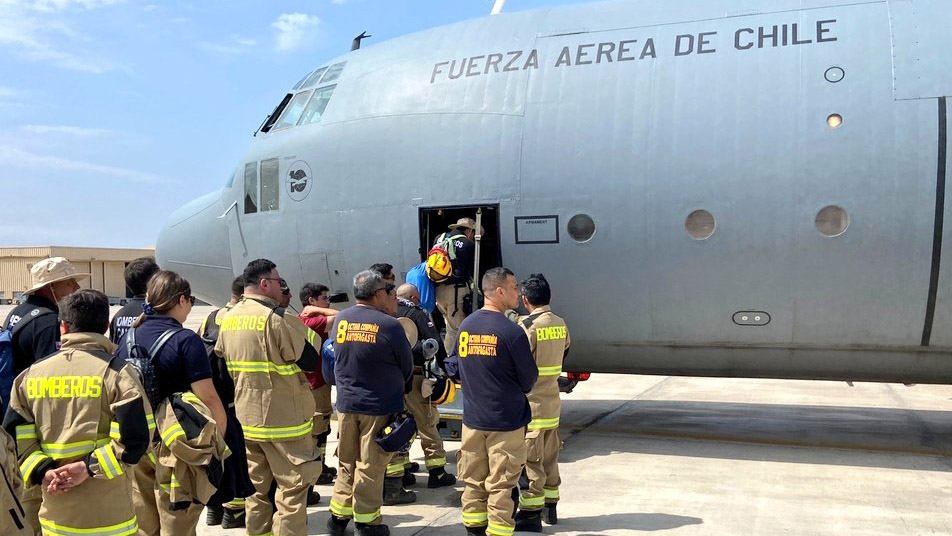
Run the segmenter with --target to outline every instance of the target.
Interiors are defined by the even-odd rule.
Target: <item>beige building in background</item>
[[[30,286],[30,266],[45,258],[59,256],[67,258],[80,272],[92,274],[90,279],[80,281],[81,287],[99,290],[113,298],[126,298],[126,290],[123,273],[126,264],[133,259],[144,256],[154,256],[154,249],[86,248],[80,247],[42,246],[40,247],[0,247],[0,303],[5,303],[18,295]]]

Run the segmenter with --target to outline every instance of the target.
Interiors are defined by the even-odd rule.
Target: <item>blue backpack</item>
[[[436,306],[435,298],[436,291],[434,282],[426,275],[426,262],[422,262],[410,269],[406,276],[406,282],[412,284],[418,289],[420,296],[420,303],[417,305],[431,315]]]
[[[335,371],[335,362],[334,341],[330,338],[323,343],[321,352],[322,356],[322,366],[321,371],[325,382],[329,385],[336,385]]]

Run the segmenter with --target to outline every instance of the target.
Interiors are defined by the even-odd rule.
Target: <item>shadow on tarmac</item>
[[[558,525],[544,528],[544,532],[550,532],[550,529],[556,528],[560,531],[590,531],[588,532],[580,532],[577,536],[588,536],[601,535],[602,531],[615,530],[646,531],[645,532],[675,529],[687,525],[694,525],[703,524],[703,519],[695,517],[660,513],[619,513],[595,516],[560,519]]]
[[[952,412],[882,408],[637,400],[607,408],[605,400],[565,400],[563,404],[563,414],[570,412],[571,420],[563,419],[561,430],[564,446],[560,459],[566,462],[576,461],[617,451],[620,443],[622,452],[652,452],[657,445],[642,439],[667,439],[722,443],[740,443],[749,447],[711,450],[733,459],[767,459],[776,461],[912,468],[911,464],[894,454],[938,456],[946,459],[940,470],[952,471]],[[814,451],[804,450],[793,456],[788,449],[750,448],[780,446],[867,452],[881,456],[833,456],[823,453],[803,455]],[[663,451],[676,455],[678,450],[686,450],[697,456],[700,449],[680,441],[673,452]],[[596,443],[606,448],[574,448],[593,436],[600,437]],[[607,435],[625,441],[605,441]]]

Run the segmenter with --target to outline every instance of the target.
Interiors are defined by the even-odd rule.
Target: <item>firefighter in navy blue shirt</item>
[[[501,267],[488,270],[480,283],[485,299],[484,307],[466,318],[461,325],[446,366],[449,377],[461,380],[465,394],[464,403],[462,441],[459,452],[459,476],[465,485],[462,497],[463,521],[468,535],[512,536],[514,530],[513,512],[514,508],[513,492],[527,457],[525,439],[527,426],[532,419],[527,395],[539,376],[526,333],[504,315],[504,311],[517,307],[519,294],[513,271]]]
[[[146,287],[149,280],[159,269],[153,257],[140,257],[129,262],[124,271],[124,277],[127,288],[135,296],[113,316],[109,326],[109,337],[112,342],[118,345],[122,337],[132,326],[135,321],[143,312],[142,306],[145,302]]]
[[[389,528],[382,524],[380,509],[383,501],[385,473],[391,456],[375,443],[374,438],[393,415],[403,411],[405,388],[412,377],[413,367],[411,348],[401,324],[392,316],[397,308],[395,286],[385,281],[379,272],[367,270],[354,277],[354,293],[357,304],[339,313],[329,334],[335,342],[335,372],[337,392],[339,473],[334,488],[327,527],[332,536],[342,536],[350,519],[354,518],[357,536],[388,536]],[[403,503],[415,501],[415,493],[401,490],[386,490],[400,495]],[[401,479],[394,479],[399,487]]]

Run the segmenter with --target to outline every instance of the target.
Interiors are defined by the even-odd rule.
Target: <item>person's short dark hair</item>
[[[375,263],[369,267],[369,271],[370,270],[380,273],[385,279],[389,279],[394,277],[393,271],[393,266],[388,263]]]
[[[542,273],[530,275],[526,280],[522,282],[521,287],[522,294],[532,306],[542,306],[549,305],[551,298],[551,289],[546,279]]]
[[[160,269],[153,257],[140,257],[129,262],[124,269],[124,277],[126,285],[135,296],[141,296],[145,294],[147,285],[150,278]]]
[[[244,286],[257,286],[262,278],[268,277],[272,271],[277,267],[275,263],[267,259],[261,259],[252,260],[245,269],[242,276],[244,281]]]
[[[243,276],[237,276],[233,281],[231,287],[231,293],[233,298],[237,298],[243,295],[245,286],[245,281]]]
[[[300,290],[299,297],[303,306],[308,305],[308,299],[312,297],[317,297],[322,293],[329,292],[329,288],[323,284],[310,282],[304,284]]]
[[[104,334],[109,328],[109,304],[108,297],[102,292],[91,289],[81,289],[62,299],[58,305],[59,309],[59,319],[67,324],[70,333],[77,333],[82,332]]]
[[[379,289],[384,288],[385,282],[382,275],[378,271],[367,270],[359,273],[354,277],[353,284],[355,298],[363,300],[372,300],[375,294]]]
[[[497,267],[488,270],[483,276],[481,282],[481,289],[484,295],[490,294],[497,288],[502,287],[508,276],[514,276],[513,272],[507,268],[503,267]]]

